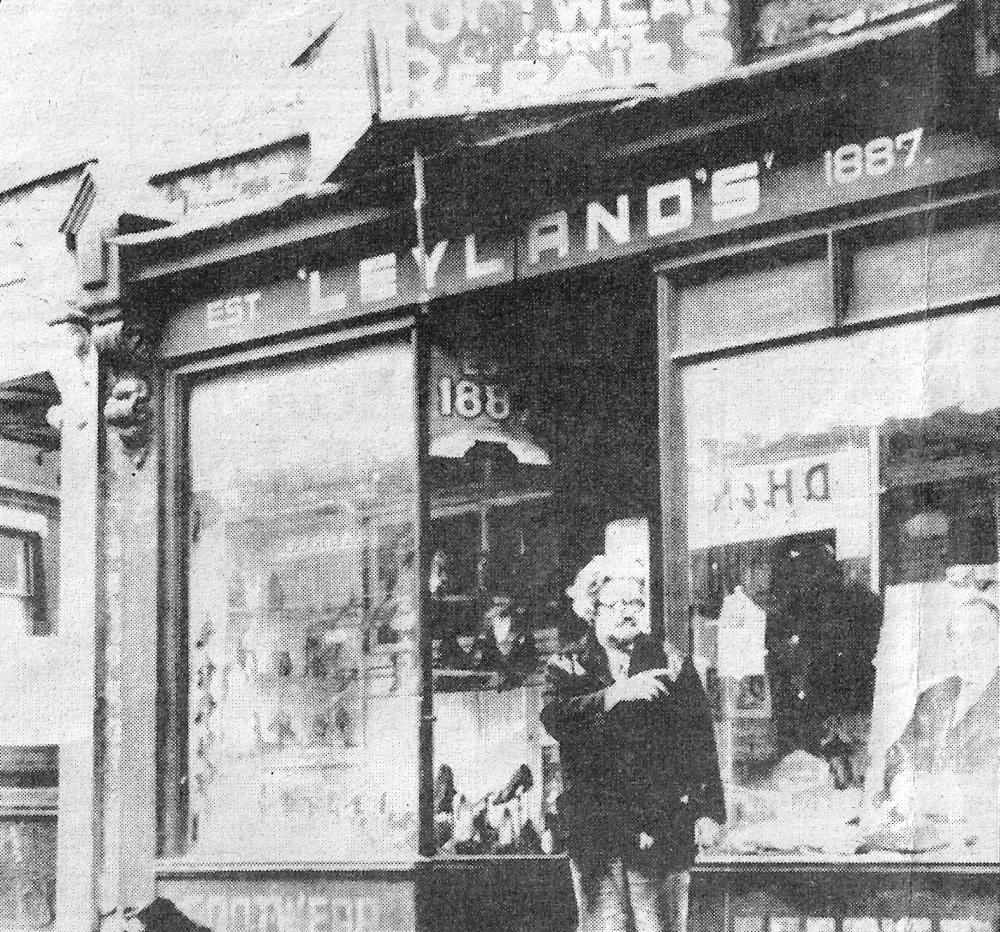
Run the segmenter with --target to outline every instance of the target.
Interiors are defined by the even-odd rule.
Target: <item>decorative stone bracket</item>
[[[102,360],[106,361],[108,373],[108,393],[103,412],[107,426],[118,438],[126,455],[130,458],[135,468],[142,468],[148,457],[154,426],[154,414],[150,373],[152,365],[147,337],[142,333],[120,322],[95,327],[94,341]]]

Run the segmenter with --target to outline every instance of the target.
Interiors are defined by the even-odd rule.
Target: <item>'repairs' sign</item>
[[[629,95],[640,89],[669,93],[707,81],[729,70],[735,58],[734,15],[729,0],[409,0],[399,4],[381,4],[372,17],[380,61],[381,115],[388,118],[407,118],[522,107],[586,99],[612,99]]]

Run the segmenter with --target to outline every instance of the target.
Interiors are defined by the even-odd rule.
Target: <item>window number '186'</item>
[[[850,184],[864,177],[874,178],[886,175],[898,166],[909,169],[915,162],[924,132],[922,126],[898,135],[894,138],[880,137],[868,141],[864,146],[854,143],[845,144],[834,150],[827,150],[824,154],[824,165],[826,182],[829,187]]]
[[[458,416],[470,419],[474,419],[484,414],[496,421],[504,421],[510,416],[511,406],[508,391],[502,386],[465,379],[455,380],[446,376],[439,379],[439,410],[441,415],[447,417]]]

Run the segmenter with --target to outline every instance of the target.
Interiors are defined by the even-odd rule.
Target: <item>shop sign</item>
[[[181,205],[184,215],[238,200],[251,200],[265,196],[273,197],[277,192],[290,191],[306,179],[309,148],[304,144],[294,144],[288,147],[190,172],[179,176],[157,181],[155,185],[169,202]]]
[[[429,238],[424,247],[389,245],[382,251],[341,262],[300,268],[295,278],[242,289],[196,303],[167,323],[162,348],[165,355],[222,345],[235,340],[262,337],[373,312],[414,305],[427,300],[681,243],[747,226],[826,209],[1000,166],[1000,151],[993,143],[968,135],[946,134],[929,139],[923,127],[907,126],[845,141],[804,162],[785,163],[779,148],[730,162],[697,164],[629,190],[590,192],[571,204],[551,205],[512,236],[468,229]]]
[[[729,0],[506,0],[408,0],[397,4],[383,4],[371,18],[379,56],[380,112],[383,118],[411,118],[543,105],[585,99],[613,99],[629,96],[639,88],[665,95],[701,83],[728,71],[735,59],[734,14]]]
[[[172,900],[183,914],[215,932],[358,932],[412,932],[416,926],[412,884],[371,881],[317,881],[309,884],[287,880],[270,882],[234,881],[204,882],[172,880],[159,884],[159,894]]]
[[[798,458],[769,463],[711,468],[693,468],[689,481],[689,539],[692,550],[741,542],[779,538],[793,534],[836,529],[838,559],[866,555],[869,550],[869,457],[867,449],[846,446],[819,457]]]
[[[837,932],[838,924],[842,932],[933,932],[935,920],[929,917],[823,916],[734,916],[731,925],[731,932]],[[942,918],[936,921],[939,932],[995,932],[995,923],[985,919],[970,917],[956,918]]]
[[[925,872],[905,864],[811,872],[792,880],[788,875],[771,877],[765,885],[750,878],[731,877],[692,897],[699,912],[724,897],[725,920],[717,924],[725,932],[996,932],[1000,927],[995,878],[989,874]]]

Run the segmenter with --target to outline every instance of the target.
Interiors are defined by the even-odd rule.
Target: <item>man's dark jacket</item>
[[[564,789],[558,804],[571,854],[597,849],[643,857],[671,870],[686,869],[695,859],[694,822],[705,815],[720,823],[725,822],[725,807],[709,705],[694,664],[687,658],[673,684],[665,677],[668,693],[655,699],[617,703],[609,712],[605,710],[605,692],[613,683],[605,653],[592,633],[556,655],[547,664],[547,681],[541,719],[549,734],[559,742]],[[670,665],[662,646],[650,637],[640,637],[634,646],[628,673],[633,674]],[[638,837],[643,831],[654,839],[653,847],[638,855]]]

